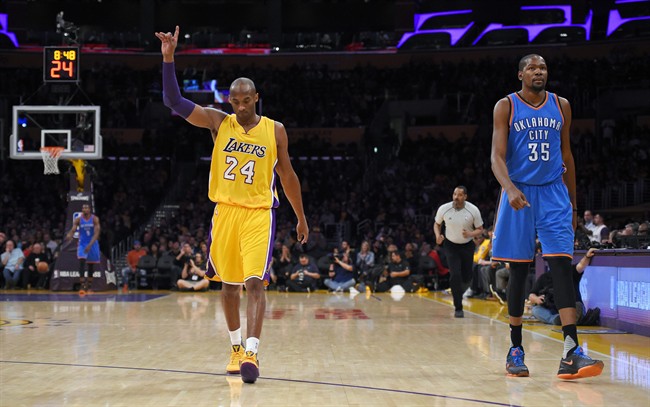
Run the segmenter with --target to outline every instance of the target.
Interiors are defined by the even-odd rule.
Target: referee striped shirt
[[[479,209],[472,203],[465,201],[463,208],[457,209],[453,207],[453,201],[442,205],[438,209],[435,218],[435,222],[441,225],[444,221],[446,228],[444,235],[445,239],[457,244],[464,244],[472,241],[472,237],[463,237],[462,230],[472,231],[482,226],[483,222]]]

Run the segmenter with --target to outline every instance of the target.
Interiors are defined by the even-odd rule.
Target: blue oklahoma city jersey
[[[100,255],[99,245],[96,240],[87,254],[85,250],[92,239],[95,232],[94,221],[94,215],[91,215],[89,219],[85,219],[82,214],[80,217],[78,232],[78,244],[77,257],[80,258],[86,259],[88,263],[98,263]]]
[[[557,181],[562,175],[564,170],[561,147],[561,132],[564,121],[557,96],[553,93],[547,91],[545,100],[539,107],[534,107],[523,101],[517,93],[508,94],[511,105],[510,127],[506,157],[506,164],[511,180],[515,182],[530,185],[544,185]]]
[[[492,243],[493,260],[529,262],[533,260],[535,254],[536,236],[541,243],[543,256],[572,256],[573,248],[572,210],[567,188],[563,181],[562,176],[565,170],[563,162],[561,143],[561,132],[564,125],[564,120],[557,95],[546,91],[546,99],[540,106],[534,107],[526,103],[516,92],[508,95],[511,105],[511,111],[506,156],[506,165],[511,179],[515,185],[525,196],[531,206],[515,211],[510,205],[506,190],[501,190]]]

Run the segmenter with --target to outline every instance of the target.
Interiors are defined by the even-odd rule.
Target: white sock
[[[248,337],[246,341],[246,346],[245,351],[247,352],[252,351],[250,352],[257,353],[258,351],[259,343],[259,339],[254,337]]]
[[[234,331],[229,331],[230,338],[232,346],[237,345],[241,345],[242,341],[241,328],[238,329]]]
[[[577,345],[570,336],[566,335],[564,343],[563,358],[566,358],[569,351],[577,346]]]

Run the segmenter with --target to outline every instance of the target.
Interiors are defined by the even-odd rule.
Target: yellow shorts
[[[253,209],[228,205],[220,203],[216,205],[211,224],[209,247],[210,253],[206,278],[215,281],[221,281],[228,284],[242,285],[248,278],[258,278],[268,285],[269,275],[268,270],[271,262],[276,223],[274,209]]]

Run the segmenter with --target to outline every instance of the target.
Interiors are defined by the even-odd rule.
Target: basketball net
[[[59,174],[58,161],[64,149],[64,147],[52,146],[50,147],[41,147],[40,152],[41,150],[42,157],[44,164],[44,175]]]

